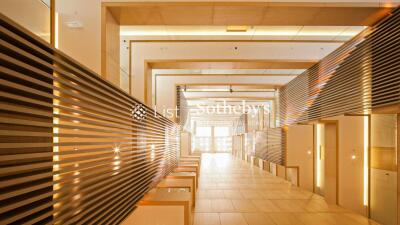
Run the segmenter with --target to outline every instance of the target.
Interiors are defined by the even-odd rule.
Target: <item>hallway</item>
[[[302,190],[291,185],[286,181],[280,178],[273,176],[257,167],[253,167],[243,161],[236,159],[229,154],[203,154],[202,158],[201,173],[197,195],[197,203],[194,211],[194,225],[355,225],[378,224],[361,216],[334,205],[327,205],[322,198],[310,192]]]

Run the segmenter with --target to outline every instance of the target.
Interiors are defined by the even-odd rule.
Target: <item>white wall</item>
[[[179,60],[186,59],[190,60],[201,59],[223,59],[270,60],[319,60],[341,45],[341,43],[282,43],[260,42],[255,43],[247,42],[185,42],[181,43],[173,42],[137,42],[132,44],[131,50],[132,82],[133,95],[142,101],[144,97],[144,72],[145,61],[158,60]],[[233,49],[238,46],[237,50]],[[324,48],[321,48],[322,44]]]
[[[101,70],[101,0],[56,0],[56,11],[59,15],[59,49],[91,69],[100,74]],[[78,21],[82,22],[83,28],[73,29],[66,26],[66,22],[70,22],[73,21]]]

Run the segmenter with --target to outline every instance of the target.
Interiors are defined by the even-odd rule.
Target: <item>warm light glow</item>
[[[245,26],[169,26],[122,26],[120,32],[120,36],[265,36],[276,37],[280,36],[303,37],[315,36],[328,37],[347,37],[351,38],[367,27],[363,26],[321,26],[317,27],[309,26],[258,26],[251,27]]]
[[[54,32],[55,38],[54,36],[55,40],[53,41],[55,41],[54,45],[56,49],[57,48],[58,50],[59,44],[59,23],[58,25],[59,21],[59,16],[57,12],[56,11],[54,20],[55,24],[55,32],[54,30],[55,34]]]
[[[356,155],[352,155],[351,158],[353,160],[357,159],[356,158]]]
[[[120,148],[117,146],[113,148],[114,153],[119,153],[120,152]]]
[[[155,146],[153,143],[151,146],[151,150],[150,157],[151,161],[154,161],[155,157]]]
[[[316,183],[317,187],[321,187],[321,124],[317,124],[316,129],[316,138],[317,156],[316,161],[317,165],[317,169],[316,173],[317,173],[316,179]]]
[[[226,29],[227,32],[246,32],[248,30],[248,26],[227,26]]]
[[[368,116],[364,116],[364,122],[363,120],[364,126],[364,130],[363,134],[364,138],[364,156],[363,169],[364,175],[363,173],[364,181],[364,205],[367,206],[368,204],[368,198],[369,178],[369,118]]]

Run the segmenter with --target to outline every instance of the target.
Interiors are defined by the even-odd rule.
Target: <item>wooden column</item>
[[[102,47],[101,52],[101,76],[115,85],[120,87],[120,26],[118,21],[112,14],[108,8],[102,5],[102,39],[101,43]]]

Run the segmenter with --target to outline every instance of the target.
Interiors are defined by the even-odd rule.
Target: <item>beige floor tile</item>
[[[219,214],[217,213],[195,213],[194,216],[194,225],[220,225],[220,221]]]
[[[235,212],[235,210],[232,204],[231,200],[227,199],[214,199],[212,200],[211,201],[211,208],[212,212]]]
[[[350,224],[365,225],[379,225],[378,223],[363,216],[358,214],[352,213],[344,213],[342,214],[337,214],[340,215],[340,216],[350,220],[352,223]]]
[[[280,208],[275,205],[269,200],[252,200],[252,203],[256,206],[259,211],[264,212],[281,212]]]
[[[305,212],[305,206],[306,202],[301,200],[270,200],[273,204],[277,206],[282,212]]]
[[[264,199],[264,198],[260,193],[259,191],[253,190],[242,190],[240,191],[244,199]]]
[[[205,193],[206,197],[210,199],[223,198],[224,198],[224,194],[222,190],[206,190]]]
[[[243,215],[248,225],[275,225],[275,223],[264,213],[245,213],[241,214]]]
[[[243,199],[243,197],[240,191],[236,190],[229,189],[231,190],[225,190],[223,191],[224,193],[225,198],[228,199]]]
[[[211,205],[211,200],[207,199],[198,199],[196,202],[195,208],[195,212],[212,212]]]
[[[277,225],[307,225],[309,224],[304,224],[299,221],[299,220],[294,214],[290,213],[267,213],[267,216]]]
[[[344,225],[346,224],[339,223],[335,217],[335,215],[330,213],[303,213],[299,214],[296,214],[296,216],[303,224],[310,225],[334,225],[341,224],[339,225]]]
[[[248,225],[243,216],[241,213],[219,213],[220,217],[221,225]]]
[[[255,212],[259,211],[255,205],[253,204],[252,204],[251,200],[233,199],[235,200],[231,200],[236,212]]]
[[[228,154],[203,154],[199,188],[198,190],[196,206],[194,210],[194,225],[210,225],[214,224],[229,225],[379,225],[360,215],[352,213],[336,205],[328,205],[325,201],[323,197],[291,185],[291,184],[264,171],[232,157]]]

